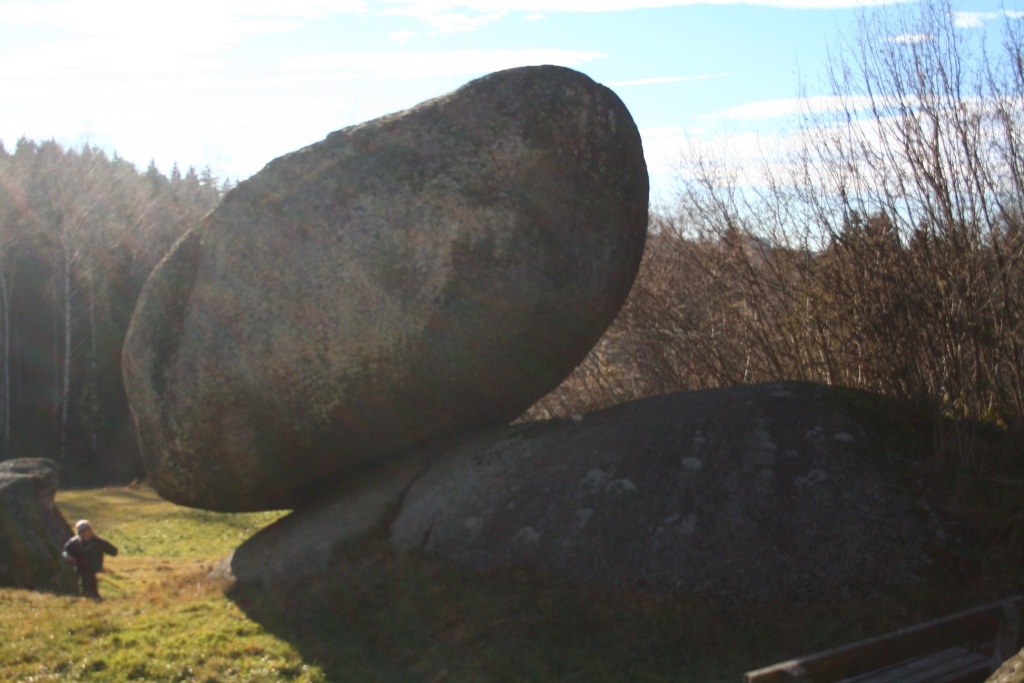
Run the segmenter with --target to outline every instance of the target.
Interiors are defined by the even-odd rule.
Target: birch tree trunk
[[[90,366],[90,376],[89,381],[92,388],[94,406],[91,409],[91,418],[89,422],[91,451],[93,455],[93,463],[98,452],[97,422],[96,417],[99,413],[99,400],[98,357],[97,337],[95,317],[95,289],[92,270],[90,267],[90,274],[88,279],[89,287],[89,327],[91,347]]]
[[[70,412],[71,386],[72,336],[71,269],[71,261],[72,255],[69,235],[65,231],[61,240],[63,256],[62,271],[63,317],[64,326],[63,369],[61,397],[60,448],[60,457],[62,462],[66,461],[67,436]]]
[[[2,310],[0,317],[0,325],[2,325],[2,366],[0,366],[0,382],[2,382],[2,392],[0,396],[0,437],[2,441],[2,455],[7,458],[10,454],[11,381],[10,372],[10,352],[11,346],[10,309],[14,275],[13,265],[9,273],[7,268],[0,259],[0,306]]]

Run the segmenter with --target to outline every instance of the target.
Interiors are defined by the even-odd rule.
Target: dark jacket
[[[63,552],[65,557],[74,559],[78,575],[93,575],[103,570],[103,554],[114,556],[118,554],[117,548],[105,540],[94,535],[87,543],[76,535],[66,542]]]

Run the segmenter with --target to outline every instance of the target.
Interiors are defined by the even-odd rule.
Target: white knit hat
[[[78,534],[84,529],[91,529],[91,523],[87,520],[83,519],[75,522],[75,530]]]

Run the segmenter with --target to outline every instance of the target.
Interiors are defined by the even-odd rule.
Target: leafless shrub
[[[677,206],[653,220],[647,252],[631,296],[608,336],[565,384],[532,409],[529,417],[564,415],[654,393],[780,379],[805,379],[866,389],[928,406],[946,418],[1007,426],[1024,424],[1024,30],[1019,22],[1007,21],[999,50],[986,49],[983,40],[956,28],[953,8],[943,0],[907,7],[865,13],[854,38],[841,43],[830,64],[828,105],[806,109],[792,138],[797,142],[785,158],[758,168],[736,169],[714,154],[695,152],[688,157]],[[961,464],[985,468],[972,450],[960,447]]]

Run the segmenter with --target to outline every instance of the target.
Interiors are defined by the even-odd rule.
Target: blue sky
[[[752,146],[753,134],[772,137],[795,109],[801,80],[809,97],[819,94],[817,83],[828,49],[839,33],[851,31],[859,6],[852,0],[780,0],[746,3],[661,0],[59,0],[48,2],[0,2],[0,138],[9,149],[22,136],[74,145],[89,142],[145,167],[152,158],[165,173],[172,165],[206,167],[222,178],[243,179],[277,156],[319,140],[331,131],[401,109],[444,93],[490,71],[526,64],[552,63],[573,67],[616,90],[640,127],[655,194],[667,195],[671,186],[672,165],[686,139],[728,140]],[[999,0],[957,2],[960,30],[976,31],[1000,16]]]

